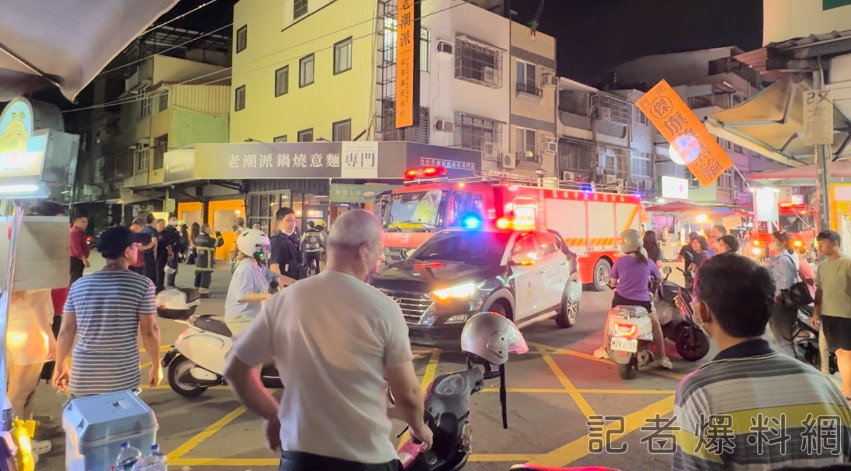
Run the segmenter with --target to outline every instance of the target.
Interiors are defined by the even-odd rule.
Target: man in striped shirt
[[[128,270],[129,263],[136,259],[142,236],[125,227],[117,226],[102,232],[98,247],[107,262],[102,270],[80,279],[72,285],[65,305],[63,321],[57,342],[56,368],[53,383],[57,389],[67,390],[69,386],[72,397],[80,397],[139,388],[140,383],[140,364],[137,331],[141,333],[143,344],[151,362],[148,384],[153,387],[160,383],[162,376],[159,358],[160,336],[155,314],[154,285],[148,278]],[[73,352],[73,366],[69,369],[67,360],[76,336],[77,342]]]
[[[719,353],[713,360],[684,378],[677,388],[674,413],[677,445],[672,464],[673,470],[762,470],[803,467],[811,469],[845,463],[851,461],[851,409],[846,399],[835,385],[817,370],[791,357],[773,351],[762,337],[771,313],[775,286],[767,269],[740,255],[725,252],[701,264],[695,283],[694,318],[718,345]]]

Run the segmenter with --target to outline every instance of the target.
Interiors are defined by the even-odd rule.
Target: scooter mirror
[[[665,266],[662,271],[666,276],[670,275],[672,272],[672,268],[669,266]]]

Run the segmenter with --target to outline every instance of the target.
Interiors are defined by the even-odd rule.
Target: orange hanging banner
[[[418,117],[416,112],[418,99],[416,89],[418,85],[417,74],[419,73],[417,61],[418,55],[419,33],[417,12],[419,1],[411,0],[399,0],[397,14],[396,51],[396,101],[395,120],[396,128],[403,128],[417,125]]]
[[[708,132],[703,124],[667,82],[663,79],[638,100],[637,105],[681,157],[703,187],[710,185],[728,169],[732,166],[732,162],[712,135]]]

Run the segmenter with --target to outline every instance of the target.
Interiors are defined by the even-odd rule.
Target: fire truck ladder
[[[512,184],[520,186],[535,187],[558,190],[581,191],[587,191],[589,187],[595,192],[608,193],[633,194],[638,191],[638,187],[633,185],[614,185],[580,182],[569,180],[554,180],[538,177],[533,177],[503,172],[490,171],[479,173],[470,177],[446,178],[418,178],[405,183],[410,184],[433,182],[467,183],[478,182],[490,182],[496,184]]]

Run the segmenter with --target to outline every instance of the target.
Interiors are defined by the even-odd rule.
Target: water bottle
[[[166,456],[161,453],[157,444],[151,446],[151,453],[143,459],[138,461],[133,471],[167,471]]]
[[[141,459],[141,451],[138,449],[130,445],[129,442],[121,442],[121,450],[115,463],[115,471],[132,471],[134,467]]]

